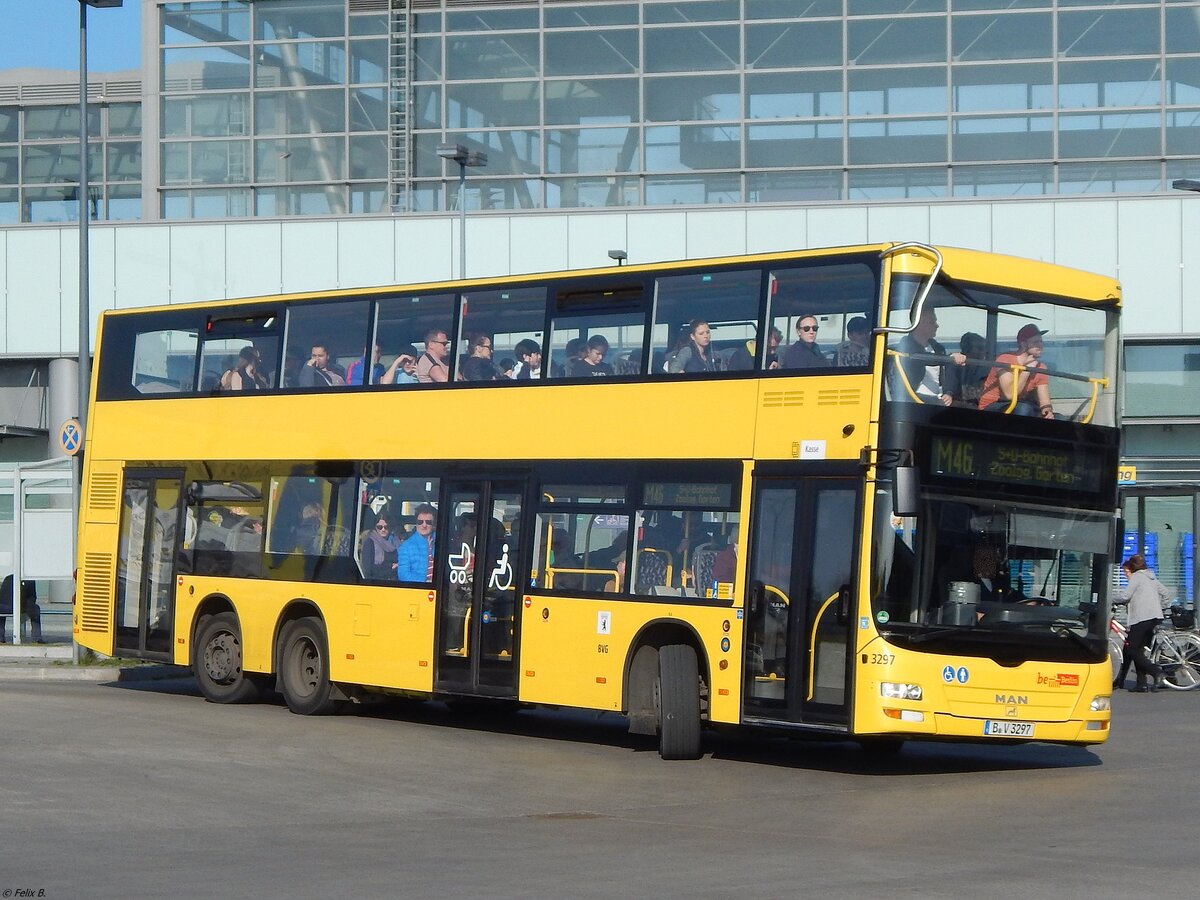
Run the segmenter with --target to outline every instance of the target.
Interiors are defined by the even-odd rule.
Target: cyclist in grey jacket
[[[1136,671],[1136,691],[1143,692],[1147,691],[1146,674],[1151,675],[1154,679],[1148,690],[1156,690],[1163,683],[1163,670],[1148,659],[1146,649],[1157,626],[1161,621],[1163,608],[1171,599],[1171,592],[1156,579],[1153,571],[1147,568],[1144,555],[1135,553],[1124,562],[1123,569],[1127,579],[1126,590],[1118,590],[1114,595],[1114,601],[1128,603],[1128,643]]]

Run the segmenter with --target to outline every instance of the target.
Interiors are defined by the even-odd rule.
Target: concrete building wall
[[[706,208],[558,213],[474,214],[467,219],[467,276],[480,277],[613,264],[607,250],[625,249],[630,263],[870,242],[916,240],[1019,255],[1115,276],[1122,280],[1126,299],[1125,336],[1200,334],[1200,263],[1190,265],[1191,249],[1200,245],[1200,198],[1181,195],[1161,197],[839,206]],[[459,233],[457,216],[444,215],[342,219],[98,224],[91,227],[91,303],[93,315],[104,309],[447,279],[456,273]],[[77,232],[73,226],[23,226],[0,230],[0,356],[10,358],[70,356],[77,354]]]

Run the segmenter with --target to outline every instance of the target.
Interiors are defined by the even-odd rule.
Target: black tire
[[[257,699],[260,693],[260,681],[242,671],[242,652],[239,621],[233,612],[223,612],[203,620],[197,634],[193,666],[193,670],[202,695],[210,702],[231,704],[248,702]]]
[[[328,643],[325,626],[320,619],[310,617],[297,620],[284,630],[281,640],[282,646],[279,658],[279,681],[282,694],[289,709],[298,715],[324,715],[336,710],[337,702],[332,696],[332,686],[329,678]]]
[[[667,760],[699,759],[701,755],[700,695],[698,662],[695,649],[688,645],[668,645],[660,648],[658,656],[658,674],[654,690],[659,738],[659,755]]]

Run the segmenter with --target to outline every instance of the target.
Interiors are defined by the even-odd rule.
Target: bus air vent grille
[[[763,395],[762,404],[763,408],[796,407],[804,405],[804,391],[765,391]]]
[[[106,632],[109,628],[109,611],[112,607],[112,592],[114,572],[114,555],[107,553],[84,553],[80,595],[82,599],[81,620],[82,630],[92,632]]]
[[[114,473],[95,473],[91,478],[88,502],[89,508],[97,510],[114,510],[118,508],[119,475]]]
[[[861,390],[857,389],[818,389],[816,402],[818,406],[858,406],[861,402]]]

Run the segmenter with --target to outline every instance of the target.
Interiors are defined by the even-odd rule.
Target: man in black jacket
[[[911,399],[908,388],[915,393],[919,402],[947,405],[952,404],[958,377],[958,368],[966,364],[966,356],[958,352],[948,354],[943,346],[934,339],[938,328],[937,318],[933,307],[925,306],[913,331],[903,337],[894,348],[902,355],[898,360],[898,368],[893,368],[892,399]],[[899,382],[899,371],[903,372],[907,386]]]

